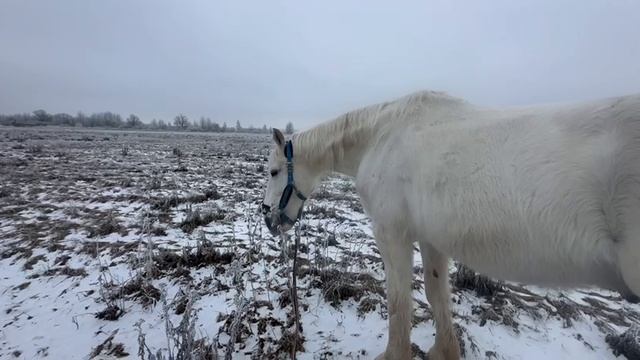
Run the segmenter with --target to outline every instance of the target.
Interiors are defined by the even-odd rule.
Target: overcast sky
[[[0,0],[0,113],[28,112],[42,108],[50,112],[87,113],[110,110],[125,116],[133,112],[147,122],[154,118],[171,119],[181,111],[193,119],[204,115],[220,122],[281,126],[290,121],[303,129],[357,107],[390,99],[421,89],[443,90],[476,103],[491,105],[511,105],[578,100],[640,92],[640,0],[426,1],[158,1],[64,1]]]

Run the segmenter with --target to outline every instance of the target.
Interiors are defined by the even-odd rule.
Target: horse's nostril
[[[267,215],[271,210],[270,206],[266,205],[263,202],[262,207],[262,211],[263,215]]]

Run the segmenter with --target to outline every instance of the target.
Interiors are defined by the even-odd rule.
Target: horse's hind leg
[[[618,254],[620,270],[624,281],[627,286],[636,296],[640,296],[640,226],[637,222],[640,217],[640,210],[634,213],[637,217],[635,223],[626,225],[624,236],[618,240]],[[628,296],[630,294],[622,294]]]
[[[426,295],[432,310],[436,327],[436,334],[435,343],[429,351],[429,360],[458,360],[460,357],[460,350],[458,340],[455,332],[453,326],[449,303],[451,297],[449,285],[448,266],[448,258],[428,243],[422,242],[420,244],[423,267]]]
[[[388,233],[378,228],[375,233],[377,246],[382,256],[385,269],[389,324],[387,349],[375,359],[411,359],[411,347],[410,336],[413,305],[411,294],[412,270],[412,257],[413,247],[412,242],[404,237]]]

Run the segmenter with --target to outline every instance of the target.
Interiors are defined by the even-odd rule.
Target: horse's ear
[[[273,135],[273,139],[278,146],[280,147],[284,147],[285,141],[284,135],[283,135],[281,131],[275,128],[273,128],[272,131]]]

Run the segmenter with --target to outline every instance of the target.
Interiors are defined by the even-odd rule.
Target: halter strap
[[[279,202],[280,217],[281,223],[287,223],[293,225],[297,219],[301,216],[303,206],[301,206],[295,219],[292,219],[283,211],[287,206],[293,193],[304,203],[307,199],[299,190],[295,185],[293,169],[293,148],[292,141],[288,140],[285,145],[284,149],[284,153],[287,160],[286,167],[287,165],[287,185],[286,185]]]

